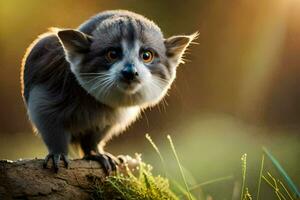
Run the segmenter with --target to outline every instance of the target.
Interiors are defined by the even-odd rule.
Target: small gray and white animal
[[[40,36],[31,45],[28,49],[23,60],[21,74],[22,93],[32,125],[42,137],[50,153],[46,157],[44,163],[45,168],[50,158],[53,162],[54,171],[58,172],[59,160],[63,160],[66,167],[68,166],[68,147],[70,143],[79,145],[84,153],[84,158],[99,161],[107,172],[115,170],[119,160],[103,151],[104,144],[113,136],[118,134],[124,130],[139,116],[141,110],[156,104],[165,96],[176,76],[176,70],[188,45],[197,37],[197,33],[190,35],[183,35],[175,36],[165,39],[159,27],[153,22],[138,14],[127,11],[118,10],[102,12],[83,23],[78,29],[56,29]]]

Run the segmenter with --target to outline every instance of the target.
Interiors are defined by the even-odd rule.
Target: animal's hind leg
[[[57,172],[59,168],[59,161],[62,159],[66,168],[68,168],[69,161],[68,160],[68,147],[70,140],[70,135],[66,132],[60,128],[53,127],[53,129],[42,130],[40,131],[43,139],[48,149],[48,154],[45,158],[43,165],[44,168],[47,168],[48,161],[52,159],[53,165],[53,169],[54,167],[55,172]]]
[[[35,123],[39,133],[41,134],[42,138],[48,149],[48,154],[45,158],[43,165],[44,168],[47,168],[48,161],[52,159],[54,171],[58,173],[59,165],[59,161],[62,159],[66,168],[68,168],[68,147],[70,140],[70,134],[58,125],[45,122],[41,121],[43,119],[41,118]],[[44,124],[47,123],[47,125]]]
[[[28,106],[28,110],[29,116],[31,120],[37,129],[41,136],[48,149],[49,154],[46,156],[43,167],[47,167],[48,160],[53,160],[53,167],[56,173],[59,168],[59,162],[61,158],[64,162],[66,167],[68,167],[68,156],[67,158],[68,151],[68,147],[70,140],[70,134],[65,131],[61,122],[57,118],[58,115],[53,115],[53,113],[58,113],[58,111],[54,111],[53,108],[50,108],[51,103],[49,103],[49,99],[45,93],[41,88],[34,88],[30,95],[30,98]]]

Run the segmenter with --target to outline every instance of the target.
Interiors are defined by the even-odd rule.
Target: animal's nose
[[[121,72],[122,75],[125,80],[130,81],[134,80],[138,74],[137,69],[135,68],[133,64],[126,64],[124,68]]]

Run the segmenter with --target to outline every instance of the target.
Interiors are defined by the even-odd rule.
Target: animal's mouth
[[[122,92],[126,94],[135,94],[142,86],[141,82],[138,80],[134,81],[129,81],[131,82],[125,81],[120,81],[120,82],[116,84],[118,89]]]

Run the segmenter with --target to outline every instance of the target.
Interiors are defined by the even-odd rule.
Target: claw
[[[102,166],[104,171],[107,176],[108,174],[109,176],[110,172],[115,172],[117,169],[117,167],[116,167],[118,163],[110,156],[105,154],[98,154],[94,155],[86,155],[83,159],[87,160],[91,160],[99,162],[101,166]]]
[[[61,157],[64,163],[65,168],[67,168],[68,170],[69,166],[69,160],[67,155],[63,154],[62,155]]]
[[[59,163],[60,159],[62,159],[64,163],[64,165],[67,169],[68,168],[69,162],[67,155],[63,154],[48,154],[45,158],[43,164],[43,168],[47,168],[48,163],[50,159],[52,160],[53,164],[53,168],[56,174],[58,172],[59,168]]]
[[[53,159],[53,155],[52,154],[48,154],[45,158],[43,164],[43,168],[47,168],[47,165],[51,157],[51,159]]]
[[[117,170],[117,166],[116,168],[117,164],[111,157],[107,156],[110,164],[111,168],[112,171],[116,171]]]

